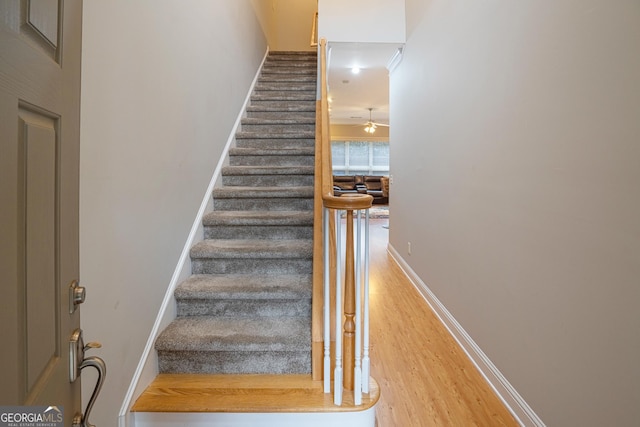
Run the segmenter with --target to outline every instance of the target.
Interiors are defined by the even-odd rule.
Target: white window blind
[[[332,152],[333,174],[338,175],[389,175],[389,142],[357,141],[332,141]]]

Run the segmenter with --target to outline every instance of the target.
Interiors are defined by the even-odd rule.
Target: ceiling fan
[[[390,125],[381,123],[373,122],[372,119],[372,112],[373,108],[369,107],[371,108],[368,108],[370,114],[369,120],[365,125],[364,131],[370,134],[373,134],[378,126],[385,127],[390,127],[388,126]]]

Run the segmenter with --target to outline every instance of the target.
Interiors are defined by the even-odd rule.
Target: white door
[[[78,278],[78,216],[81,24],[82,0],[0,0],[0,325],[0,405],[40,405],[59,407],[64,414],[64,426],[70,426],[75,415],[80,412],[80,380],[70,380],[70,337],[80,326],[79,310],[73,310],[74,302],[69,298],[70,284]]]

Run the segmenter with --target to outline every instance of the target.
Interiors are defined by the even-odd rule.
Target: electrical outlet
[[[409,242],[408,241],[407,248],[408,255],[411,255],[411,242]]]
[[[389,183],[392,184],[393,184],[393,176],[391,173],[389,176]]]

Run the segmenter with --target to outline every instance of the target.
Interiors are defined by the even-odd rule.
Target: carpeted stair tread
[[[247,138],[236,140],[237,148],[241,148],[248,149],[246,148],[259,149],[270,149],[274,150],[279,149],[297,149],[302,147],[306,147],[312,149],[315,145],[315,140],[311,138]],[[311,154],[303,154],[307,156]]]
[[[282,300],[311,299],[311,275],[306,274],[270,275],[230,274],[210,274],[208,275],[193,275],[176,288],[175,295],[177,299],[238,299],[243,300],[254,299],[273,300],[277,299]]]
[[[289,148],[277,149],[267,148],[263,149],[251,148],[231,148],[228,153],[233,156],[241,156],[245,155],[250,156],[271,156],[269,155],[277,156],[290,155],[294,156],[305,155],[314,155],[315,151],[314,147],[303,147],[299,148]]]
[[[246,226],[257,225],[262,226],[291,225],[313,225],[313,212],[305,211],[213,211],[206,214],[203,219],[203,225],[207,226],[222,225],[229,225]]]
[[[245,131],[241,131],[236,133],[236,139],[311,139],[315,138],[315,131],[309,131],[282,133],[249,132]],[[238,149],[230,149],[230,154]],[[303,149],[308,152],[309,152],[309,149]],[[310,150],[314,152],[314,150]]]
[[[195,259],[201,258],[212,259],[306,259],[311,258],[313,244],[308,240],[258,240],[248,239],[220,240],[208,239],[199,242],[192,247],[190,251],[191,257]]]
[[[204,235],[205,239],[258,239],[281,240],[313,239],[313,211],[267,211],[263,210],[249,211],[224,211],[218,210],[206,214],[203,219]]]
[[[317,52],[314,50],[274,50],[269,52],[269,56],[274,58],[277,57],[317,57]]]
[[[274,101],[272,102],[265,102],[257,103],[247,107],[247,114],[260,113],[280,113],[285,114],[288,118],[292,114],[306,114],[313,113],[313,117],[315,117],[315,104],[311,102],[298,102],[294,103]]]
[[[286,64],[312,64],[317,65],[317,55],[268,55],[264,63],[277,64],[281,63]]]
[[[267,118],[255,118],[251,117],[243,118],[241,122],[242,127],[242,131],[251,132],[259,132],[279,135],[291,133],[298,134],[302,132],[315,132],[315,117],[307,116],[308,117],[300,116],[302,117],[287,118],[283,117]]]
[[[253,104],[247,107],[247,112],[287,112],[291,113],[300,112],[315,112],[315,102],[298,102],[294,103],[273,101],[274,102],[264,102],[256,104]]]
[[[293,166],[289,167],[269,166],[227,166],[222,168],[222,174],[225,175],[314,175],[314,166]]]
[[[286,82],[269,82],[261,81],[256,84],[255,89],[257,91],[307,91],[316,92],[316,86],[315,82],[302,83]]]
[[[294,59],[296,58],[276,58],[268,57],[265,62],[265,66],[273,67],[274,66],[295,67],[308,68],[312,67],[317,69],[317,62],[316,58],[310,58],[306,59],[302,58]]]
[[[161,333],[156,342],[156,349],[160,351],[197,351],[201,352],[216,351],[306,351],[311,349],[309,319],[302,317],[269,317],[247,318],[201,316],[179,317],[173,322]]]
[[[258,82],[264,83],[265,82],[280,82],[303,83],[312,83],[316,84],[317,79],[315,74],[301,75],[279,74],[267,74],[259,76]]]
[[[300,75],[316,75],[317,71],[316,67],[289,67],[285,65],[281,66],[267,65],[265,64],[262,71],[262,74],[277,74]]]
[[[311,124],[309,125],[315,125],[315,117],[303,117],[305,116],[297,117],[290,114],[285,117],[275,118],[255,118],[247,117],[242,119],[241,122],[242,125],[289,125],[294,126]]]
[[[262,92],[254,92],[251,96],[251,101],[316,101],[316,96],[315,92],[270,92],[264,91]]]
[[[313,198],[313,187],[309,186],[299,187],[238,187],[223,187],[214,189],[214,198],[226,199],[231,198],[308,198]]]
[[[284,61],[282,62],[291,61],[305,61],[318,62],[318,53],[314,51],[290,52],[286,52],[269,52],[269,55],[267,57],[267,61],[277,62]]]

